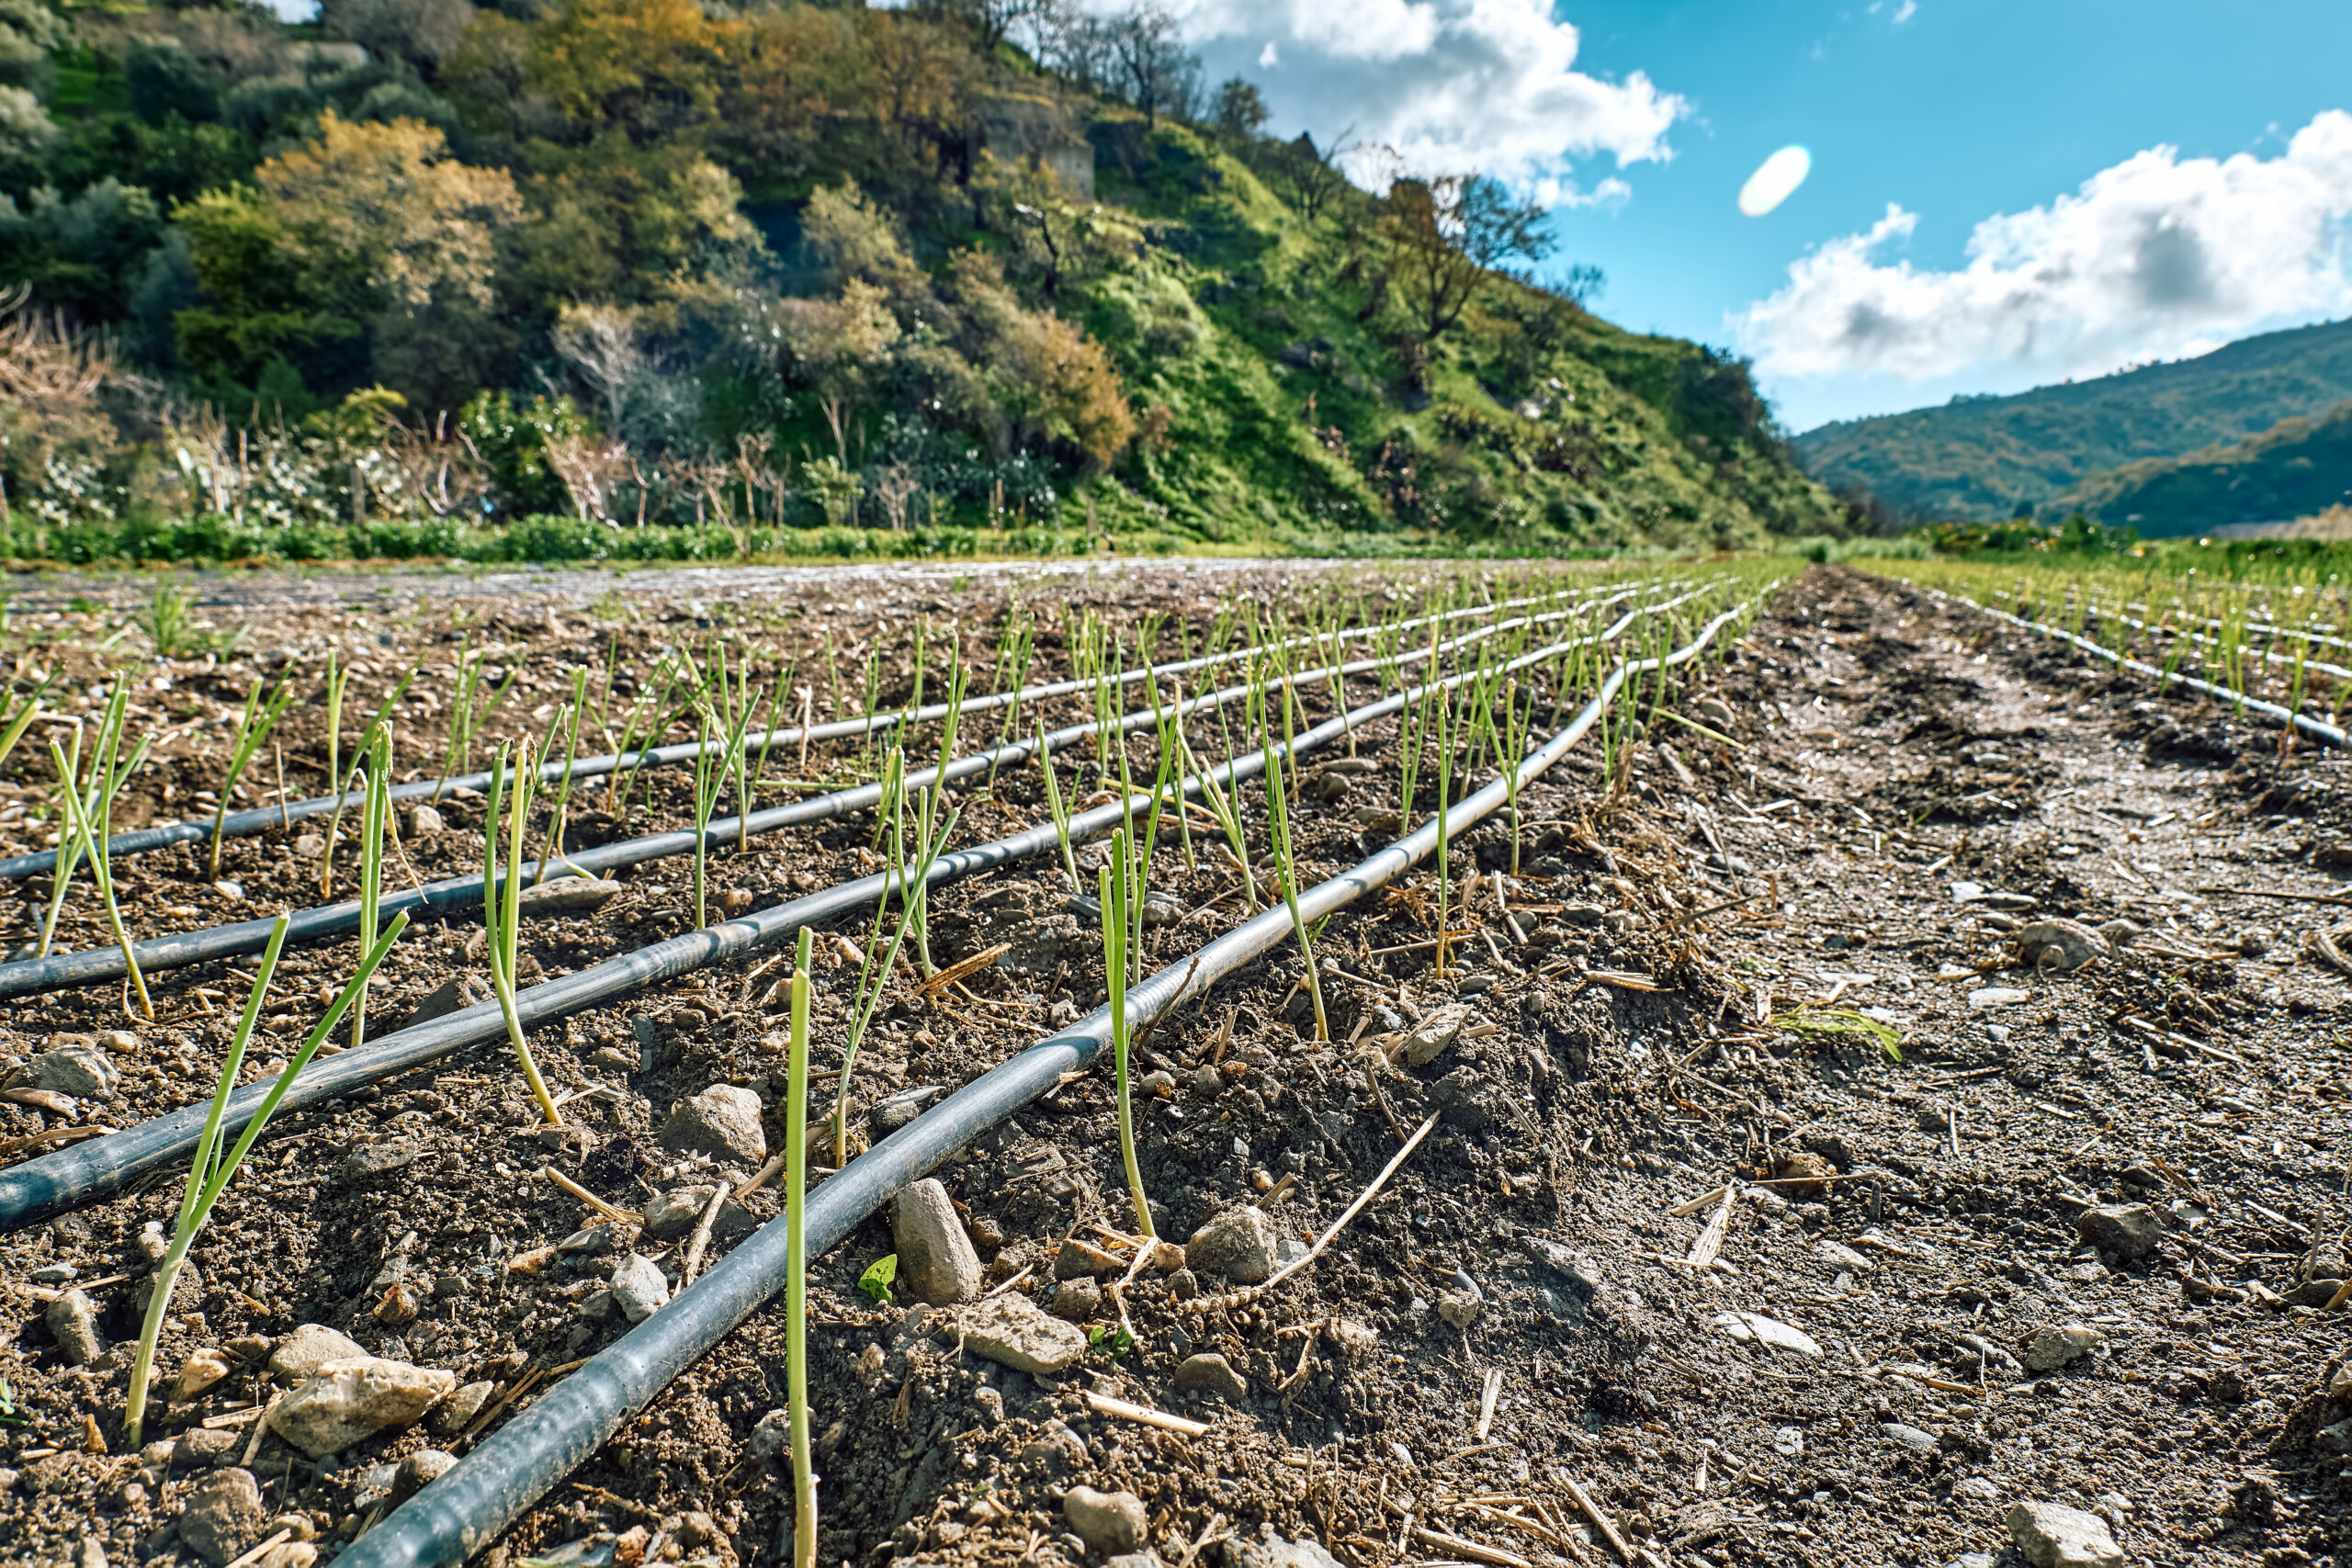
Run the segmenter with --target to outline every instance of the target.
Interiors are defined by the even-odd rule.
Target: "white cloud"
[[[1902,0],[1902,4],[1893,17],[1891,21],[1895,25],[1900,25],[1909,20],[1917,14],[1917,0]]]
[[[1871,230],[1827,242],[1791,265],[1787,285],[1733,319],[1734,331],[1764,371],[1780,378],[1888,375],[1911,382],[1994,367],[2027,370],[2045,378],[2101,374],[2127,363],[2179,356],[2264,327],[2352,310],[2352,276],[2346,276],[2346,220],[2352,215],[2352,114],[2332,109],[2314,117],[2276,158],[2180,159],[2175,148],[2160,145],[2100,172],[2045,207],[1987,218],[1973,229],[1962,268],[1934,271],[1881,254],[1913,234],[1918,218],[1894,204]]]
[[[1325,143],[1345,130],[1351,141],[1392,148],[1408,172],[1489,172],[1539,191],[1545,183],[1583,203],[1623,199],[1623,184],[1611,179],[1586,192],[1566,179],[1575,160],[1607,155],[1620,166],[1670,157],[1667,133],[1690,106],[1637,72],[1615,83],[1574,68],[1580,39],[1576,27],[1555,19],[1545,0],[1180,0],[1170,7],[1192,45],[1203,54],[1212,81],[1257,61],[1280,67],[1260,82],[1282,130],[1309,131]]]
[[[1277,45],[1273,40],[1268,39],[1258,56],[1257,63],[1261,69],[1269,69],[1278,67],[1280,61]]]

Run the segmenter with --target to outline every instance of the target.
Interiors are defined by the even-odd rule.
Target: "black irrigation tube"
[[[342,1554],[345,1568],[442,1568],[477,1554],[680,1374],[784,1286],[788,1247],[782,1218],[763,1225],[667,1305],[559,1382]],[[986,1073],[881,1142],[810,1193],[805,1214],[809,1256],[828,1251],[902,1188],[920,1179],[977,1136],[1094,1061],[1109,1043],[1107,1006]],[[1134,987],[1126,1000],[1131,1029],[1148,1023],[1289,938],[1290,911],[1279,905]],[[1598,722],[1627,676],[1696,659],[1717,631],[1758,604],[1770,588],[1713,619],[1686,646],[1662,657],[1620,663],[1571,723],[1518,765],[1521,784],[1548,770]],[[1384,886],[1435,852],[1439,829],[1435,818],[1348,871],[1298,895],[1300,917],[1312,921]],[[1449,809],[1448,836],[1457,838],[1505,806],[1510,793],[1499,777]]]
[[[1930,589],[1931,596],[1966,604],[1989,616],[2045,637],[2058,638],[2090,655],[2156,680],[2160,693],[2169,685],[2178,685],[2263,715],[2327,745],[2342,748],[2352,747],[2352,736],[2341,728],[2313,719],[2297,711],[2248,695],[2235,689],[2174,672],[2169,673],[2075,634],[1985,605],[1959,593]]]
[[[899,875],[888,869],[733,920],[666,940],[521,992],[516,1011],[525,1029],[592,1008],[863,908],[899,886]],[[0,1170],[0,1235],[107,1198],[144,1175],[187,1161],[209,1108],[200,1101],[127,1129]],[[505,1038],[503,1017],[496,1001],[486,1001],[311,1064],[281,1101],[282,1111],[306,1110],[390,1076],[435,1062],[466,1047]],[[940,855],[933,863],[926,886],[939,884],[1050,852],[1060,840],[1051,822],[996,840]],[[1343,713],[1298,735],[1287,750],[1294,754],[1312,750],[1417,701],[1424,689],[1452,687],[1471,677],[1460,672]],[[1068,828],[1073,843],[1106,833],[1148,803],[1140,796],[1073,815]],[[1287,749],[1280,743],[1207,770],[1228,788],[1261,773]],[[232,1094],[221,1122],[231,1132],[241,1129],[272,1086],[262,1081]],[[1631,614],[1594,638],[1559,642],[1509,661],[1506,669],[1528,667],[1580,643],[1613,639],[1634,617]],[[1181,782],[1186,796],[1199,792],[1204,775],[1194,773]]]
[[[808,727],[774,729],[744,738],[744,749],[833,739],[861,736],[901,723],[928,722],[946,716],[955,705],[942,703]],[[220,824],[223,837],[248,837],[292,821],[364,805],[364,793],[356,791],[343,796],[323,796],[229,814]],[[691,741],[628,752],[574,759],[569,768],[573,780],[691,760],[707,750],[726,750],[725,741]],[[214,825],[209,818],[113,834],[108,845],[108,860],[210,840]],[[1342,636],[1360,637],[1379,629],[1408,630],[1442,621],[1569,597],[1593,598],[1605,603],[1640,590],[1606,584],[1487,605],[1476,605],[1400,623],[1394,628],[1357,628]],[[1182,674],[1263,652],[1312,644],[1321,638],[1297,637],[1285,642],[1259,644],[1183,660],[1117,672],[1110,678],[1123,686],[1158,676]],[[1092,681],[1069,680],[966,699],[959,711],[966,715],[992,711],[1017,702],[1045,700],[1092,690]],[[487,772],[394,785],[390,792],[394,802],[437,798],[451,790],[486,788],[492,775]],[[56,862],[55,850],[0,859],[0,879],[14,879],[52,872]],[[565,776],[566,763],[548,761],[540,767],[540,778],[552,783]]]
[[[277,924],[270,917],[141,940],[132,944],[143,975],[261,952]],[[128,973],[120,947],[104,945],[0,964],[0,998],[115,979]],[[713,818],[704,842],[722,848],[740,837],[834,818],[872,807],[880,800],[881,785],[871,783],[753,813],[747,827],[738,818]],[[547,867],[552,876],[566,867],[598,873],[694,852],[698,834],[690,828],[639,837],[568,854]],[[387,894],[379,901],[380,917],[480,908],[483,878],[470,874]],[[1423,660],[1515,629],[1588,613],[1638,592],[1638,588],[1589,605],[1500,621],[1431,647],[1418,647],[1398,657],[1398,664]],[[356,931],[361,915],[357,899],[300,910],[289,921],[288,941],[302,942]],[[1034,736],[953,761],[944,771],[949,782],[1028,761],[1038,749]],[[1269,679],[1271,685],[1299,684],[1379,671],[1386,661],[1374,658]],[[1251,689],[1243,684],[1185,699],[1181,711],[1186,714],[1239,700]],[[1096,725],[1083,722],[1048,734],[1047,750],[1057,751],[1095,735]],[[1146,708],[1125,716],[1117,722],[1123,734],[1153,728],[1160,718],[1160,710]],[[941,770],[935,765],[910,773],[904,784],[910,790],[928,787]],[[1627,613],[1607,635],[1613,637],[1636,615],[1671,609],[1682,599]],[[542,862],[526,862],[519,874],[536,877]]]

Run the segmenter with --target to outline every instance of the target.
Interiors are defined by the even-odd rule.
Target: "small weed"
[[[888,1305],[892,1301],[891,1286],[895,1282],[898,1262],[897,1254],[889,1254],[876,1260],[863,1272],[856,1283],[856,1288],[867,1295],[876,1305]]]

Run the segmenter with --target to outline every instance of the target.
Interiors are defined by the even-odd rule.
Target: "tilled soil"
[[[1453,860],[1479,873],[1454,963],[1433,967],[1434,872],[1340,913],[1317,942],[1333,1041],[1317,1043],[1295,945],[1281,948],[1187,1004],[1140,1047],[1139,1162],[1164,1238],[1254,1203],[1287,1257],[1336,1221],[1427,1119],[1437,1126],[1316,1262],[1246,1305],[1199,1310],[1235,1281],[1207,1267],[1123,1279],[1135,1246],[1107,1071],[1067,1082],[937,1172],[997,1290],[1089,1327],[1092,1349],[1059,1373],[1012,1371],[965,1343],[973,1309],[869,1301],[857,1280],[898,1245],[883,1215],[812,1265],[812,1421],[825,1563],[1094,1561],[1065,1507],[1074,1487],[1133,1494],[1162,1563],[1267,1562],[1269,1531],[1361,1568],[1411,1562],[1946,1563],[2008,1550],[2010,1506],[2050,1502],[2098,1514],[2131,1562],[2325,1562],[2346,1538],[2344,1337],[2343,980],[2326,956],[2346,797],[2341,766],[2214,709],[2168,700],[1899,584],[1824,569],[1782,590],[1727,664],[1675,691],[1670,705],[1739,747],[1657,720],[1612,779],[1592,740],[1524,795],[1518,874],[1505,823],[1479,827]],[[757,1094],[773,1151],[783,1081],[781,970],[761,953],[537,1032],[573,1129],[542,1131],[503,1048],[485,1047],[272,1127],[182,1276],[160,1363],[219,1347],[232,1375],[150,1419],[171,1450],[118,1451],[149,1224],[169,1225],[176,1177],[0,1243],[8,1385],[0,1537],[28,1561],[220,1563],[283,1527],[321,1561],[383,1516],[404,1455],[469,1445],[628,1328],[605,1283],[632,1250],[675,1274],[713,1179],[750,1176],[753,1153],[678,1149],[672,1107],[717,1083]],[[789,1547],[781,1305],[771,1303],[486,1551],[487,1560],[777,1562]],[[907,1090],[962,1084],[1101,999],[1100,947],[1042,863],[943,890],[931,939],[939,964],[1010,944],[956,993],[897,992],[855,1071],[856,1126],[890,1126]],[[306,1323],[475,1386],[419,1423],[313,1461],[261,1424],[271,1347]],[[127,1124],[202,1091],[243,987],[218,964],[157,979],[164,1021],[113,1045],[124,1080],[91,1122]],[[1329,876],[1380,841],[1397,784],[1393,725],[1358,744],[1358,771],[1310,763],[1301,872]],[[555,975],[686,928],[685,867],[662,862],[596,914],[532,927],[532,961]],[[1242,918],[1243,891],[1202,829],[1158,856],[1148,967],[1174,963]],[[763,904],[874,866],[854,819],[718,857],[712,884]],[[130,879],[143,905],[184,897],[191,926],[292,897],[317,868],[278,834],[232,846],[246,904],[214,910],[198,861],[153,855]],[[93,991],[15,1006],[0,1024],[12,1054],[125,1027],[119,998]],[[476,959],[466,922],[425,925],[396,953],[377,1027]],[[47,1306],[69,1267],[96,1303],[107,1352],[68,1367]],[[2057,915],[2106,952],[2079,971],[2021,962],[2019,929]],[[966,794],[989,836],[1042,818],[1035,769]],[[406,849],[426,877],[478,863],[464,802]],[[818,1067],[835,1066],[852,968],[820,974]],[[349,944],[294,959],[288,1044]],[[552,651],[586,631],[513,608],[497,634]],[[712,1257],[776,1211],[772,1184],[719,1215]],[[1196,1436],[1101,1412],[1102,1395],[1207,1424]],[[613,834],[676,822],[680,784],[653,793]],[[605,1224],[542,1167],[646,1220]],[[56,1111],[7,1106],[0,1138],[42,1132]],[[247,1510],[212,1530],[225,1492]]]

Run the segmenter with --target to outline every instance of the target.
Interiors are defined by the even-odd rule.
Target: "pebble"
[[[264,1513],[259,1488],[252,1472],[240,1467],[218,1472],[192,1487],[176,1522],[179,1540],[215,1568],[220,1568],[261,1539]]]
[[[297,1327],[278,1345],[269,1358],[268,1369],[272,1374],[300,1381],[316,1375],[327,1363],[365,1357],[367,1353],[358,1343],[334,1330],[316,1324],[305,1324]]]
[[[896,1196],[891,1212],[893,1237],[898,1258],[896,1280],[919,1300],[932,1306],[954,1305],[978,1299],[985,1278],[982,1265],[944,1185],[933,1178],[911,1183]]]
[[[1248,1383],[1222,1354],[1202,1353],[1191,1356],[1179,1365],[1174,1375],[1174,1385],[1180,1391],[1211,1393],[1238,1404],[1247,1398]]]
[[[2071,971],[2112,954],[2109,942],[2100,932],[2072,919],[2054,918],[2030,923],[2015,935],[2026,964],[2038,971],[2048,969]]]
[[[429,1415],[428,1428],[437,1435],[447,1436],[461,1432],[472,1422],[497,1386],[491,1380],[482,1380],[462,1385],[435,1406]]]
[[[2131,945],[2133,941],[2143,933],[2143,928],[2130,919],[2119,917],[2102,923],[2097,930],[2114,947],[2119,948]]]
[[[233,903],[243,901],[245,896],[242,884],[232,880],[223,879],[214,882],[210,886],[223,900]]]
[[[485,985],[470,976],[459,976],[447,980],[419,1000],[399,1027],[406,1029],[477,1006],[492,998],[492,993]]]
[[[441,814],[433,806],[421,804],[414,807],[409,811],[407,830],[413,836],[442,831],[445,824]]]
[[[1113,1555],[1135,1551],[1146,1543],[1149,1518],[1139,1497],[1128,1491],[1105,1493],[1082,1485],[1070,1488],[1064,1498],[1064,1517],[1072,1529],[1091,1550]]]
[[[31,1283],[42,1285],[62,1285],[78,1278],[80,1269],[71,1263],[55,1263],[35,1269],[27,1277]]]
[[[1341,1568],[1337,1560],[1314,1540],[1306,1538],[1294,1541],[1275,1534],[1270,1525],[1261,1526],[1261,1540],[1245,1545],[1238,1534],[1228,1544],[1228,1562],[1238,1562],[1238,1568]]]
[[[245,1435],[234,1430],[204,1428],[199,1427],[186,1433],[173,1444],[172,1461],[175,1467],[185,1470],[202,1469],[220,1461],[243,1445]]]
[[[1789,1325],[1754,1312],[1733,1311],[1716,1314],[1713,1324],[1735,1340],[1754,1339],[1769,1345],[1817,1358],[1823,1354],[1822,1348],[1811,1336]]]
[[[1693,702],[1690,706],[1694,715],[1721,730],[1725,729],[1735,722],[1734,711],[1721,699],[1704,696]]]
[[[1933,1434],[1918,1427],[1897,1422],[1883,1422],[1879,1425],[1883,1435],[1895,1443],[1919,1452],[1932,1452],[1937,1448],[1937,1438]]]
[[[325,1363],[312,1378],[293,1389],[278,1404],[269,1418],[271,1428],[314,1459],[334,1452],[375,1433],[408,1427],[456,1387],[457,1375],[445,1370],[423,1368],[390,1359],[364,1356]]]
[[[64,1291],[46,1309],[44,1320],[68,1366],[88,1365],[104,1356],[108,1346],[98,1326],[94,1304],[84,1292],[76,1289]]]
[[[342,1184],[356,1184],[403,1169],[423,1157],[425,1148],[420,1142],[395,1141],[382,1144],[361,1145],[351,1150],[336,1167],[334,1179]]]
[[[2055,1371],[2104,1343],[2104,1336],[2079,1323],[2055,1326],[2042,1326],[2035,1331],[2024,1358],[2025,1366],[2032,1372],[2041,1373]]]
[[[1100,1314],[1103,1298],[1099,1283],[1089,1275],[1060,1282],[1055,1289],[1046,1309],[1056,1317],[1069,1322],[1081,1324],[1091,1321]]]
[[[1221,1273],[1238,1284],[1257,1284],[1269,1278],[1274,1268],[1275,1233],[1271,1220],[1253,1204],[1230,1209],[1216,1216],[1195,1231],[1184,1246],[1188,1266],[1198,1272]]]
[[[517,900],[518,912],[525,917],[556,916],[596,911],[624,890],[622,884],[614,880],[576,876],[561,876],[525,887]]]
[[[1475,1019],[1472,1010],[1461,1004],[1449,1004],[1430,1010],[1408,1033],[1400,1055],[1407,1065],[1417,1066],[1427,1065],[1452,1045]]]
[[[613,1046],[604,1046],[592,1053],[590,1059],[593,1064],[623,1073],[634,1073],[639,1069],[639,1054]]]
[[[225,1379],[231,1371],[226,1357],[220,1349],[208,1348],[195,1350],[185,1360],[179,1373],[173,1396],[175,1403],[187,1401]]]
[[[1967,997],[1968,1004],[1972,1011],[1982,1011],[2021,1003],[2029,999],[2030,993],[2023,989],[2001,987],[1985,987],[1970,991]]]
[[[2160,1215],[2148,1204],[2093,1206],[2077,1219],[2077,1235],[2104,1252],[2128,1261],[2144,1258],[2155,1251],[2166,1230]]]
[[[429,1448],[413,1451],[401,1461],[395,1473],[390,1498],[395,1505],[403,1502],[455,1467],[458,1461],[453,1453]]]
[[[944,1085],[921,1085],[896,1093],[876,1103],[869,1113],[869,1123],[876,1131],[885,1133],[893,1132],[910,1123],[930,1101],[943,1092]]]
[[[616,1241],[614,1229],[610,1223],[599,1222],[574,1231],[555,1243],[558,1251],[567,1253],[596,1253],[609,1250]],[[462,1281],[458,1283],[458,1288],[445,1292],[436,1281],[435,1295],[455,1295],[463,1292]],[[455,1280],[457,1276],[444,1275],[442,1280]],[[703,1190],[707,1201],[707,1189]]]
[[[1054,1278],[1059,1281],[1084,1276],[1101,1276],[1113,1273],[1123,1273],[1125,1266],[1115,1258],[1079,1238],[1073,1237],[1063,1242],[1057,1254],[1054,1268]]]
[[[2122,1568],[2125,1555],[2113,1540],[2106,1522],[2093,1514],[2046,1502],[2022,1502],[2013,1505],[2006,1517],[2011,1539],[2030,1568]]]
[[[685,1152],[702,1152],[755,1167],[766,1159],[767,1146],[761,1122],[762,1105],[759,1097],[750,1089],[729,1084],[717,1084],[677,1104],[662,1128],[661,1138],[664,1146]]]
[[[632,1324],[642,1323],[671,1300],[668,1282],[658,1264],[632,1250],[616,1267],[608,1283],[613,1302]]]
[[[642,1234],[650,1240],[667,1241],[688,1235],[698,1223],[716,1189],[711,1185],[689,1185],[661,1193],[648,1203],[642,1217]],[[712,1229],[715,1235],[741,1235],[755,1227],[755,1219],[730,1198],[723,1201]],[[558,1244],[559,1250],[582,1250],[571,1245],[572,1236]],[[610,1234],[607,1228],[604,1241],[609,1243]]]
[[[31,1087],[84,1099],[103,1100],[111,1099],[120,1079],[120,1070],[107,1053],[85,1040],[75,1043],[58,1044],[34,1057],[29,1066]]]
[[[1065,1371],[1081,1360],[1089,1348],[1085,1334],[1076,1326],[1049,1316],[1027,1297],[1014,1293],[991,1298],[969,1312],[964,1322],[964,1344],[975,1353],[1017,1371],[1037,1375],[1053,1375]]]
[[[1440,1317],[1455,1328],[1465,1330],[1475,1322],[1482,1311],[1483,1303],[1478,1296],[1466,1292],[1454,1292],[1441,1294],[1436,1304]]]
[[[292,852],[299,859],[318,859],[325,853],[326,844],[322,834],[306,833],[296,838],[292,846]]]

